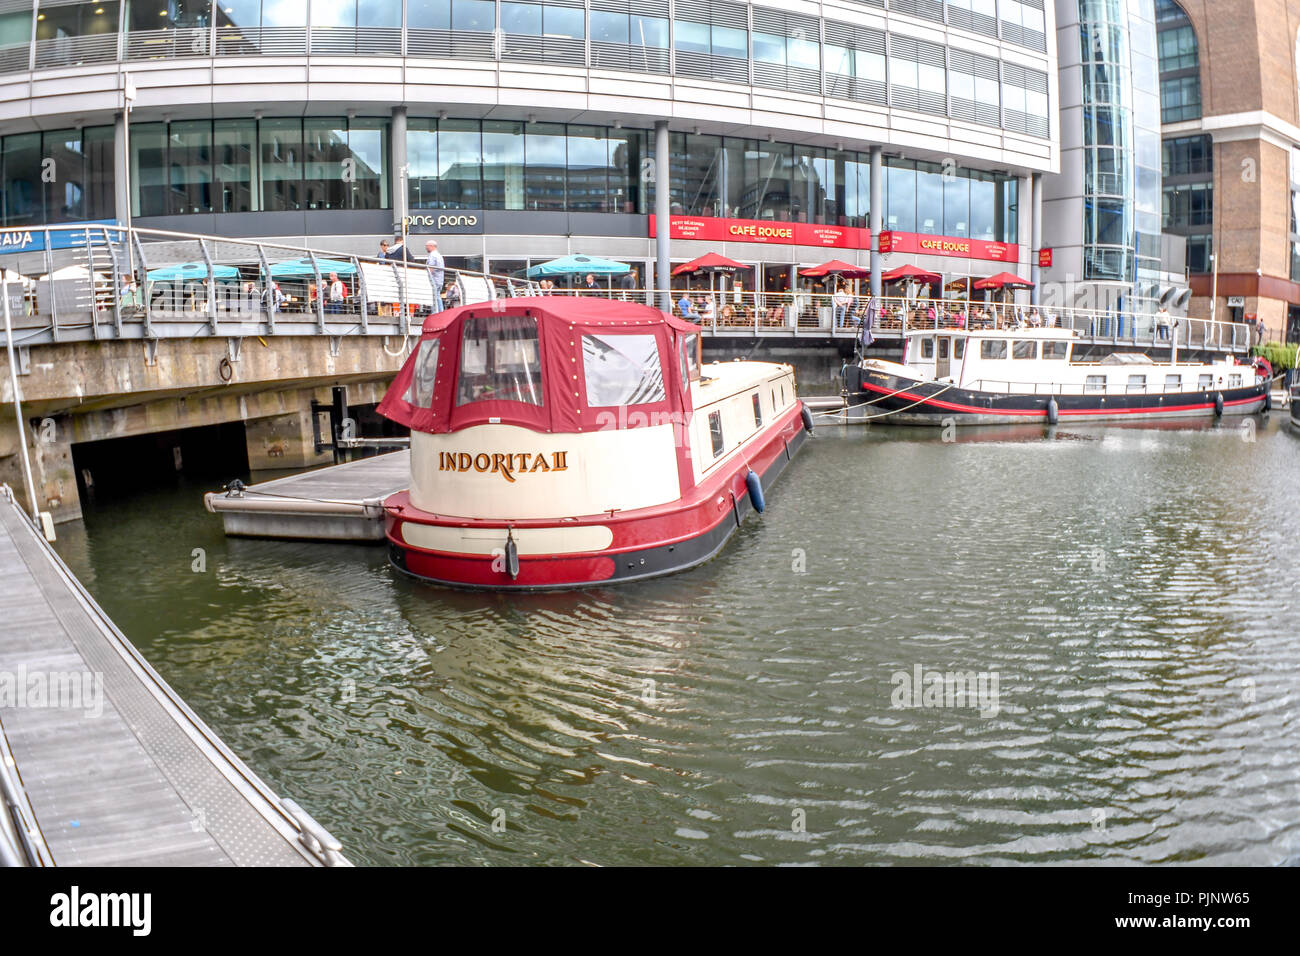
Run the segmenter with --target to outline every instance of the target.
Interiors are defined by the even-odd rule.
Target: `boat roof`
[[[906,334],[912,336],[933,335],[937,334],[975,338],[1005,338],[1009,337],[1025,339],[1031,338],[1057,340],[1072,340],[1077,334],[1076,330],[1069,328],[1043,328],[1026,327],[1017,329],[998,329],[972,330],[949,328],[909,329]]]
[[[650,325],[666,325],[680,332],[700,332],[700,327],[658,309],[641,304],[592,296],[553,295],[549,296],[515,297],[462,306],[431,315],[423,322],[422,333],[431,334],[445,330],[462,317],[489,314],[534,314],[544,322],[556,321],[575,326],[614,328]]]

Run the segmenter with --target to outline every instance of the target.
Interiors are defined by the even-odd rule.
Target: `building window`
[[[1160,81],[1161,122],[1172,123],[1201,118],[1202,113],[1198,45],[1195,31],[1190,20],[1180,6],[1173,0],[1157,0],[1155,8]]]

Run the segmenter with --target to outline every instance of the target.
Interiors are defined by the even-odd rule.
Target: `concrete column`
[[[114,143],[114,162],[115,176],[114,185],[115,207],[115,217],[121,224],[129,224],[131,220],[129,137],[126,113],[120,111],[115,118]]]
[[[880,297],[882,285],[881,280],[882,262],[880,250],[880,235],[883,219],[883,191],[882,146],[873,146],[870,151],[870,178],[869,225],[871,236],[870,275],[870,294],[874,297]]]
[[[404,104],[392,107],[390,152],[391,160],[390,183],[393,199],[394,233],[401,231],[401,224],[409,214],[409,200],[407,160],[407,109]]]
[[[298,468],[333,462],[333,453],[328,449],[318,456],[315,451],[312,414],[309,407],[297,412],[275,417],[245,421],[246,442],[250,471],[284,468]],[[322,434],[326,441],[330,441],[327,419],[322,415]]]
[[[50,512],[56,523],[81,519],[82,511],[77,481],[71,453],[72,439],[71,420],[68,416],[27,418],[33,425],[25,429],[32,474],[37,510]],[[6,402],[4,415],[0,416],[0,479],[16,490],[21,502],[27,500],[21,489],[25,487],[19,446],[19,429],[13,417],[12,407]]]
[[[1039,252],[1042,247],[1042,183],[1041,174],[1035,173],[1029,180],[1032,193],[1031,200],[1032,204],[1031,225],[1032,230],[1030,256],[1031,272],[1030,279],[1034,283],[1031,293],[1031,303],[1036,306],[1040,304],[1041,269],[1039,263]]]
[[[655,124],[655,198],[656,234],[656,270],[655,283],[659,290],[659,309],[671,313],[672,297],[669,288],[670,266],[670,169],[668,120],[658,120]]]

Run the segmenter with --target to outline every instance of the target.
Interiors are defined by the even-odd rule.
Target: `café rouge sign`
[[[556,451],[549,453],[495,453],[439,452],[439,472],[470,472],[500,474],[507,482],[515,482],[516,475],[567,470],[567,451]]]

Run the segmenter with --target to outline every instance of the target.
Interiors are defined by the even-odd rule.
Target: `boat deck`
[[[406,449],[252,485],[238,493],[208,493],[204,499],[207,509],[222,516],[225,533],[232,536],[351,541],[382,541],[384,537],[383,502],[387,497],[408,487],[410,476],[410,450]]]
[[[0,487],[0,784],[5,812],[0,813],[0,865],[254,865],[297,866],[346,864],[337,842],[289,801],[281,801],[174,693],[107,617],[22,512],[7,487]]]

